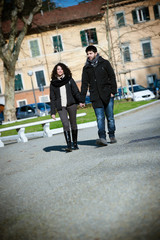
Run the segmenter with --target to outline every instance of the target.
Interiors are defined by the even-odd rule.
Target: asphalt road
[[[117,128],[116,135],[118,142],[115,144],[110,144],[106,147],[97,147],[94,142],[97,137],[97,128],[93,127],[79,130],[79,145],[80,149],[71,153],[65,153],[64,149],[65,145],[64,137],[62,133],[49,138],[39,138],[31,140],[26,143],[14,143],[5,145],[5,147],[0,149],[0,239],[3,240],[160,240],[160,101],[153,105],[135,112],[116,117],[116,124]]]

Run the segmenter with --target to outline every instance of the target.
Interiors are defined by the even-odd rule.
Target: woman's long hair
[[[57,63],[59,64],[56,64],[52,72],[51,77],[52,80],[56,78],[57,78],[57,67],[59,66],[63,69],[65,77],[67,78],[71,78],[72,76],[72,74],[70,70],[66,65],[62,63]]]

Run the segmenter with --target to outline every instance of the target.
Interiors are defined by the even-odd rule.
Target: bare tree
[[[14,91],[15,83],[15,70],[16,64],[19,54],[22,42],[24,38],[27,33],[29,26],[31,26],[32,21],[35,14],[41,9],[42,5],[42,0],[37,0],[35,1],[35,5],[27,17],[23,14],[23,12],[25,4],[25,0],[14,0],[14,1],[11,13],[10,24],[10,30],[9,34],[4,33],[2,29],[3,22],[2,21],[3,17],[4,5],[4,0],[0,0],[0,58],[2,59],[3,65],[5,85],[5,104],[4,117],[5,121],[11,121],[16,119],[15,110],[15,95]],[[18,20],[21,20],[23,23],[23,27],[19,30],[17,26]]]

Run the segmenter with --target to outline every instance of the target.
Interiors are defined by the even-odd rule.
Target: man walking
[[[81,95],[81,102],[80,106],[84,106],[86,94],[89,86],[90,96],[90,100],[94,109],[97,120],[98,133],[99,139],[96,140],[97,145],[107,146],[106,134],[105,127],[105,115],[107,119],[108,132],[110,140],[110,143],[116,143],[115,132],[116,128],[115,127],[115,123],[113,111],[114,103],[114,96],[117,92],[117,86],[114,71],[109,61],[104,59],[99,55],[95,46],[91,45],[86,48],[87,60],[85,65],[83,68],[82,76]]]

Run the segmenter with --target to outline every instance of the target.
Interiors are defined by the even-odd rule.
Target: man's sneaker
[[[101,138],[96,140],[96,144],[100,146],[107,146],[108,144],[107,145],[107,141],[108,140]]]
[[[112,144],[117,142],[116,138],[114,137],[110,137],[110,143]]]

